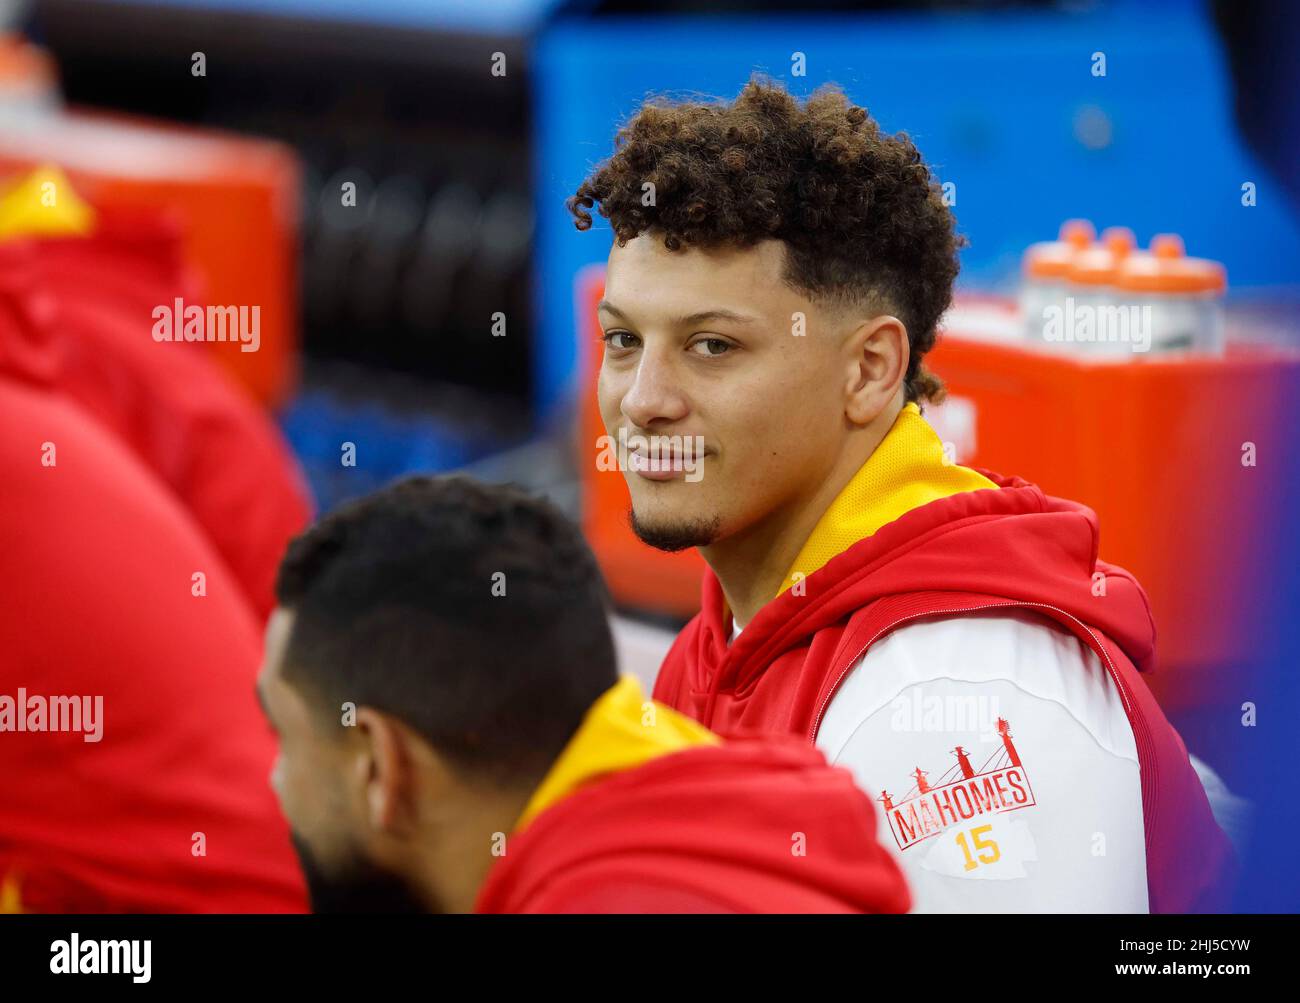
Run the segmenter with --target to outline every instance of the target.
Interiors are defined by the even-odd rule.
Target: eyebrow
[[[725,308],[714,308],[679,317],[671,321],[672,326],[685,327],[716,320],[725,320],[740,323],[756,323],[760,318],[750,315],[744,314]],[[627,322],[631,321],[623,312],[607,300],[602,299],[599,303],[597,309],[606,311]]]

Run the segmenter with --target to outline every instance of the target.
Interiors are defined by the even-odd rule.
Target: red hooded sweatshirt
[[[14,380],[0,363],[0,463],[7,472],[0,529],[0,576],[8,585],[0,614],[0,766],[0,912],[303,912],[305,889],[283,817],[267,781],[277,751],[253,694],[261,644],[259,628],[232,573],[180,503],[120,442],[60,396]],[[192,584],[196,571],[207,576],[201,595]]]
[[[476,911],[489,913],[905,913],[910,902],[904,880],[885,850],[876,841],[873,808],[846,771],[828,767],[821,754],[799,743],[737,740],[723,745],[687,749],[598,781],[552,806],[513,839],[482,889]]]
[[[830,767],[820,752],[789,738],[725,742],[664,706],[651,707],[633,677],[625,677],[596,702],[535,793],[481,889],[475,911],[487,913],[870,913],[907,911],[910,899],[902,872],[875,837],[875,808],[846,770]]]
[[[1049,497],[1030,483],[982,471],[1000,489],[964,491],[914,508],[843,551],[806,577],[804,595],[790,588],[765,605],[730,646],[730,618],[718,578],[705,570],[701,611],[678,636],[661,669],[653,696],[725,736],[752,730],[794,734],[813,744],[826,711],[840,684],[871,646],[895,628],[922,618],[953,617],[976,611],[1021,608],[1059,622],[1096,653],[1120,692],[1138,749],[1150,908],[1154,912],[1210,911],[1226,908],[1234,865],[1231,847],[1217,824],[1181,739],[1162,712],[1140,674],[1153,668],[1155,634],[1146,595],[1128,572],[1098,560],[1098,521],[1085,506]]]

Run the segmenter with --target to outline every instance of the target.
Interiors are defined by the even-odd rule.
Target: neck
[[[435,818],[430,819],[419,842],[422,848],[414,864],[413,881],[418,892],[429,909],[450,913],[472,913],[480,890],[491,868],[506,851],[508,839],[531,794],[531,790],[518,791],[486,790],[463,791],[466,796],[443,801]]]
[[[811,492],[797,496],[788,503],[770,512],[754,525],[698,550],[718,579],[734,619],[743,626],[748,625],[763,606],[776,596],[804,545],[824,513],[884,439],[901,409],[901,405],[889,408],[868,425],[854,432],[829,472]]]

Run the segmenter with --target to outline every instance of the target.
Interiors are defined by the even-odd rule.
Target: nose
[[[682,391],[671,363],[654,353],[647,351],[642,353],[634,372],[631,384],[622,397],[620,411],[635,428],[647,430],[657,425],[670,424],[683,418],[690,412],[686,396]]]

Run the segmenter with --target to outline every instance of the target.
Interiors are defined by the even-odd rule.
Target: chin
[[[706,515],[696,512],[657,511],[652,514],[645,514],[645,507],[639,514],[635,506],[628,513],[630,528],[642,543],[665,552],[674,552],[706,546],[718,539],[721,528],[721,517],[716,514]]]

